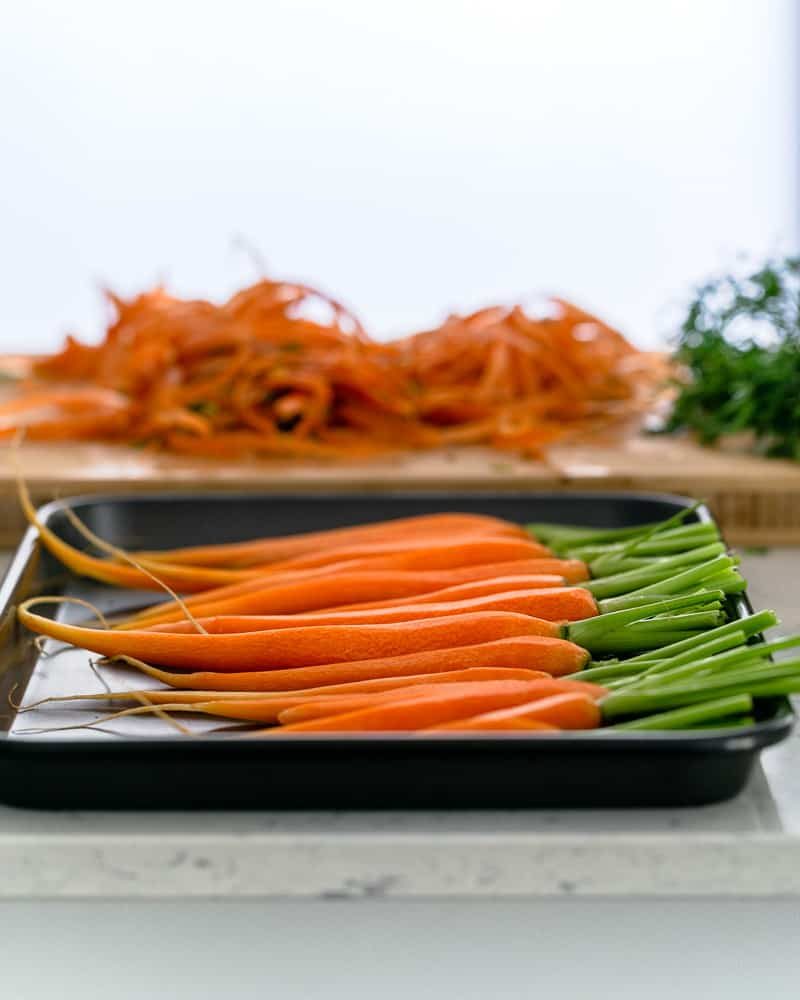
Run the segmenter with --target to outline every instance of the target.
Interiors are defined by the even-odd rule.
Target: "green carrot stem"
[[[668,632],[630,632],[627,628],[595,638],[589,648],[592,654],[618,653],[633,654],[650,651],[655,652],[658,656],[663,647],[689,639],[702,636],[705,632],[696,630]]]
[[[628,686],[629,691],[653,691],[665,687],[672,687],[685,681],[726,671],[768,663],[768,656],[759,652],[759,645],[741,647],[720,655],[706,657],[700,660],[667,669],[661,668],[658,672],[646,671],[632,681]]]
[[[800,676],[794,675],[775,680],[751,685],[748,690],[753,697],[769,697],[786,696],[800,693]]]
[[[633,555],[623,555],[599,558],[589,563],[589,567],[593,578],[598,578],[629,570],[640,568],[645,568],[648,564],[654,566],[663,565],[665,558],[669,558],[671,567],[677,570],[680,567],[689,566],[704,562],[726,553],[725,545],[720,542],[708,543],[667,557],[653,558],[645,562]]]
[[[685,587],[675,592],[682,594],[698,593],[703,590],[719,590],[728,595],[740,593],[746,589],[746,583],[738,571],[733,567],[720,573],[716,573],[696,585]],[[637,591],[624,596],[634,598],[641,596],[651,598],[656,595],[647,593],[641,594]],[[657,596],[665,597],[670,595],[661,593]]]
[[[697,647],[671,657],[658,660],[651,660],[639,661],[634,665],[646,668],[648,673],[657,673],[701,659],[742,647],[747,639],[745,633],[741,631],[736,631],[702,643]]]
[[[628,551],[633,551],[638,555],[665,555],[716,540],[719,536],[717,526],[710,522],[701,522],[674,528],[648,538],[637,536],[626,542],[581,545],[568,550],[569,556],[589,561],[608,555],[621,555]]]
[[[627,592],[639,595],[653,593],[679,593],[685,589],[732,568],[734,564],[732,558],[725,556],[718,556],[707,561],[684,570],[676,574],[665,577],[659,574],[653,582],[637,588],[633,588]],[[664,560],[663,566],[672,560]],[[643,573],[647,571],[637,571]]]
[[[750,695],[742,694],[703,702],[687,707],[655,714],[648,717],[614,725],[612,728],[619,730],[646,730],[683,729],[697,724],[751,712],[753,705]]]
[[[650,631],[669,631],[689,629],[712,629],[725,621],[724,615],[717,609],[712,609],[676,615],[660,615],[647,620],[646,625]],[[646,623],[638,623],[628,627],[641,631]]]
[[[699,587],[694,590],[683,595],[666,594],[628,595],[623,595],[598,601],[598,606],[603,613],[631,608],[641,607],[658,600],[668,600],[675,596],[687,596],[691,594],[698,597],[697,608],[706,610],[714,605],[719,606],[720,601],[724,598],[724,592],[720,590],[709,590]]]
[[[673,567],[659,563],[627,570],[590,580],[581,584],[598,599],[607,598],[628,594],[635,591],[639,588],[673,576]]]
[[[664,532],[669,532],[673,527],[685,527],[683,523],[687,517],[695,512],[701,505],[701,501],[695,501],[690,507],[682,510],[657,526],[652,527],[639,536],[635,536],[625,544],[625,553],[632,553],[642,544],[647,542],[655,535],[663,535]]]
[[[659,522],[646,525],[630,526],[622,528],[594,529],[573,525],[566,525],[536,522],[525,524],[525,530],[531,534],[534,539],[554,548],[568,544],[574,547],[593,544],[613,543],[643,534],[646,530]]]
[[[762,657],[768,657],[775,653],[795,648],[800,645],[800,635],[793,635],[730,649],[712,657],[715,663],[726,665],[733,662],[737,662],[737,658],[744,659],[754,656]],[[685,659],[687,664],[696,663],[712,658],[710,653],[695,659]],[[664,674],[664,662],[658,669],[653,668],[652,672],[656,674]],[[667,663],[667,669],[681,665],[676,662],[678,658]],[[696,658],[699,650],[694,651]]]
[[[596,559],[592,561],[584,559],[589,568],[592,579],[597,580],[605,577],[618,575],[625,572],[651,567],[656,560],[650,557],[619,556],[607,561],[603,559]],[[580,558],[570,554],[569,558]]]
[[[766,610],[728,623],[712,630],[699,637],[685,639],[670,646],[665,646],[657,652],[647,652],[633,658],[627,662],[634,662],[673,657],[693,649],[695,650],[704,643],[720,637],[730,635],[736,632],[742,632],[748,638],[779,624],[779,620],[774,611]]]
[[[703,581],[704,585],[710,589],[719,589],[730,595],[744,592],[747,585],[741,574],[734,569],[724,572],[710,577]]]
[[[621,629],[630,624],[641,621],[663,613],[680,611],[695,607],[698,602],[698,595],[682,595],[653,603],[603,614],[563,626],[563,636],[588,649],[592,648],[591,644],[598,636]],[[701,595],[701,599],[705,599],[707,595]]]
[[[738,647],[716,655],[708,655],[681,665],[669,664],[647,670],[635,683],[636,689],[651,689],[660,685],[671,685],[677,680],[691,677],[707,670],[715,672],[737,668],[743,665],[765,660],[774,653],[794,648],[800,645],[800,636],[792,636],[767,642]]]
[[[567,543],[575,545],[618,541],[660,530],[666,530],[681,523],[700,506],[698,502],[661,521],[620,528],[594,529],[583,526],[548,523],[530,523],[526,525],[526,530],[539,540],[552,547]]]
[[[651,565],[590,581],[582,585],[598,598],[607,598],[632,593],[660,592],[675,593],[701,581],[706,577],[731,568],[734,562],[729,557],[719,556],[686,570],[681,562],[675,563],[682,557],[678,556],[656,561]],[[661,589],[660,584],[669,580],[668,585]]]
[[[589,661],[586,667],[567,676],[571,679],[585,679],[602,681],[605,677],[610,680],[628,678],[639,675],[643,672],[641,663],[630,664],[629,660],[608,660],[606,661]],[[662,662],[660,661],[648,661],[652,662]]]
[[[752,665],[703,678],[676,684],[669,687],[636,691],[624,689],[612,692],[601,700],[600,705],[605,718],[642,714],[692,704],[712,698],[744,693],[757,694],[772,682],[791,680],[800,685],[800,659],[776,664]]]
[[[633,539],[628,543],[622,543],[622,547],[630,547],[632,551],[643,552],[652,547],[655,551],[662,546],[670,545],[677,542],[693,542],[703,538],[719,538],[719,531],[717,525],[713,522],[709,521],[680,525],[657,533],[648,538]]]
[[[565,679],[585,680],[600,683],[613,682],[617,680],[628,680],[632,677],[638,677],[642,673],[640,664],[630,668],[625,660],[621,662],[602,667],[590,667],[568,675]]]

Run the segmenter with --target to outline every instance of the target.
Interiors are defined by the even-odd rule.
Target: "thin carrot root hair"
[[[116,691],[81,693],[71,695],[49,696],[28,704],[13,705],[21,715],[48,704],[67,703],[76,701],[135,700],[145,699],[155,708],[162,707],[152,701],[153,694],[169,694],[177,699],[181,699],[180,704],[189,705],[196,701],[237,701],[254,699],[267,700],[271,693],[239,691],[231,692],[221,691],[177,691],[167,688],[160,689],[135,689]],[[275,697],[289,698],[293,696],[293,692],[274,692]]]
[[[142,707],[148,707],[153,711],[155,715],[175,728],[184,735],[190,736],[194,735],[191,729],[190,729],[172,717],[164,706],[153,705],[144,692],[134,692],[133,696],[142,703]]]
[[[92,611],[104,629],[109,630],[111,627],[109,621],[101,611],[93,604],[85,599],[64,595],[41,595],[23,602],[26,605],[33,601],[37,603],[54,604],[71,604],[83,607]],[[49,637],[42,635],[36,637],[37,639],[46,641]]]
[[[127,586],[143,584],[141,579],[152,580],[160,590],[167,586],[162,576],[170,573],[187,584],[187,588],[201,590],[214,584],[233,582],[230,573],[222,571],[222,575],[196,567],[176,567],[163,563],[155,567],[159,575],[154,575],[144,562],[139,562],[137,567],[123,566],[116,562],[107,562],[80,550],[63,540],[41,520],[33,504],[21,470],[18,454],[13,448],[11,456],[15,471],[19,501],[28,523],[37,530],[44,546],[67,567],[80,574],[108,583]],[[116,551],[116,558],[130,563],[130,556],[91,533],[82,523],[77,529],[86,537],[105,551]],[[241,575],[235,571],[232,578],[237,582],[241,581]]]
[[[15,682],[10,689],[7,696],[7,700],[9,705],[18,713],[23,710],[20,703],[16,703],[13,699],[13,695],[19,686],[19,682]]]
[[[97,536],[75,513],[71,508],[65,507],[64,513],[72,525],[85,539],[105,553],[125,561],[144,574],[165,591],[177,604],[189,623],[200,633],[206,633],[205,629],[196,619],[181,596],[174,591],[166,582],[162,580],[134,557],[121,548]]]
[[[111,689],[108,683],[99,670],[94,660],[89,656],[88,663],[89,667],[98,682],[109,696],[111,693]]]
[[[161,580],[145,566],[120,548],[97,536],[69,507],[65,507],[64,512],[68,520],[83,537],[101,551],[124,560],[151,579],[175,601],[188,620],[201,632],[205,631],[192,614],[181,597],[165,582]],[[27,517],[41,533],[42,527],[32,503],[29,491],[22,472],[19,453],[24,435],[24,429],[20,429],[12,441],[11,458],[15,473],[20,500]],[[106,629],[110,627],[106,619],[94,609]]]
[[[55,727],[38,728],[18,731],[23,734],[60,732],[82,729],[92,729],[128,716],[151,714],[161,717],[165,721],[178,728],[185,735],[194,735],[193,731],[168,715],[168,711],[181,711],[186,712],[197,711],[194,705],[190,704],[185,705],[177,704],[155,705],[148,702],[143,694],[140,699],[143,703],[136,707],[124,709],[101,717],[91,722]]]

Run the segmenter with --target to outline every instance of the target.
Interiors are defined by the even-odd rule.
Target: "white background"
[[[163,277],[179,293],[221,296],[254,277],[253,265],[232,243],[238,233],[261,249],[273,274],[312,280],[356,306],[376,334],[383,336],[434,323],[447,311],[556,290],[602,312],[643,343],[670,329],[670,309],[691,285],[744,250],[759,254],[793,243],[796,228],[793,81],[794,16],[792,0],[473,0],[371,0],[280,0],[206,3],[27,0],[0,7],[0,350],[53,349],[67,329],[95,335],[101,330],[100,281],[129,294]]]

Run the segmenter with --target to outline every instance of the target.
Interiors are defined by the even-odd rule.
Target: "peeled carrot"
[[[406,701],[411,698],[423,698],[429,695],[455,697],[484,691],[490,693],[500,689],[495,684],[505,685],[504,690],[512,690],[510,684],[523,683],[533,683],[534,677],[521,682],[511,681],[470,681],[439,686],[431,684],[424,684],[374,693],[347,694],[334,697],[317,697],[304,702],[300,701],[280,710],[279,719],[282,724],[292,725],[298,723],[327,717],[334,714],[340,714],[371,705],[377,705],[398,700]],[[544,697],[556,690],[562,690],[573,682],[557,682],[552,678],[540,678],[543,683],[530,690],[534,693],[528,697]]]
[[[429,727],[428,731],[464,731],[501,730],[518,727],[530,722],[545,723],[568,730],[597,728],[601,722],[602,714],[596,702],[591,696],[577,692],[560,694],[511,707],[488,712]],[[332,699],[329,707],[336,708]]]
[[[528,635],[560,636],[560,626],[540,619],[511,612],[479,612],[420,621],[378,625],[324,625],[219,635],[199,634],[171,634],[143,631],[108,631],[66,624],[33,613],[28,609],[37,599],[33,598],[21,605],[17,612],[21,623],[35,632],[111,657],[121,654],[171,667],[189,669],[198,667],[220,671],[308,666],[414,653],[432,649],[452,648],[511,636]]]
[[[449,684],[440,691],[429,691],[422,696],[385,700],[371,706],[340,714],[289,725],[282,725],[275,733],[416,730],[506,707],[528,703],[538,696],[569,692],[573,682],[544,679],[532,681],[501,681],[470,685],[473,690],[451,691]],[[595,685],[595,690],[606,691]]]
[[[209,590],[186,599],[185,603],[195,613],[202,616],[221,614],[282,614],[317,610],[343,604],[358,603],[359,599],[405,597],[438,590],[465,583],[523,574],[546,585],[559,583],[560,579],[547,580],[548,575],[556,575],[570,583],[577,583],[589,578],[585,564],[577,560],[535,559],[503,563],[477,564],[451,569],[414,572],[403,570],[363,570],[314,571],[282,581],[271,578],[260,578]],[[175,601],[168,601],[150,607],[131,617],[121,628],[137,627],[141,624],[184,619],[185,613]]]
[[[274,537],[265,537],[239,542],[186,547],[133,553],[136,557],[184,565],[239,567],[267,564],[309,553],[387,538],[404,536],[409,538],[432,534],[443,537],[448,533],[469,530],[494,534],[498,533],[521,537],[529,537],[523,527],[490,515],[445,512],[400,518],[373,523]]]
[[[242,580],[247,577],[247,571],[219,570],[177,566],[166,563],[149,564],[140,562],[142,569],[119,564],[95,557],[69,544],[55,534],[50,527],[41,520],[32,504],[26,485],[20,479],[18,491],[21,505],[28,523],[36,527],[42,544],[61,562],[75,573],[118,586],[142,589],[159,589],[159,585],[145,570],[155,573],[161,583],[187,592],[205,589],[211,586]]]
[[[91,700],[99,701],[132,699],[137,700],[142,696],[155,704],[172,703],[190,704],[218,700],[276,699],[285,701],[289,694],[300,701],[305,702],[318,696],[340,696],[354,694],[372,694],[400,689],[411,686],[494,680],[532,680],[549,676],[545,672],[523,669],[501,668],[470,668],[436,673],[381,678],[288,691],[250,690],[223,691],[213,690],[137,689],[46,698],[37,703]],[[29,704],[26,709],[35,707]],[[183,677],[192,675],[177,675]]]
[[[216,699],[184,705],[182,710],[192,711],[245,721],[268,723],[283,722],[296,722],[328,717],[398,700],[412,697],[420,698],[445,689],[452,696],[462,693],[468,693],[470,688],[492,682],[473,682],[441,685],[419,685],[378,693],[354,693],[334,695],[324,694],[315,696],[309,699],[296,695],[277,697],[256,697],[245,699]],[[162,707],[167,711],[176,709],[180,702],[168,703]]]
[[[352,603],[326,609],[333,612],[360,611],[388,608],[395,608],[407,605],[427,603],[437,603],[474,598],[503,592],[534,589],[539,590],[566,586],[564,577],[517,574],[506,576],[472,581],[442,588],[427,592],[403,597]]]
[[[205,671],[178,673],[161,670],[136,658],[126,657],[121,658],[152,678],[175,688],[235,691],[290,691],[376,681],[397,680],[402,677],[482,668],[542,671],[552,676],[572,674],[583,668],[590,657],[588,652],[567,640],[525,635],[454,648],[446,648],[389,657],[292,669],[255,670],[239,672]]]
[[[598,612],[596,601],[589,592],[580,588],[553,588],[505,592],[459,601],[402,605],[396,608],[384,608],[363,611],[323,612],[284,616],[219,616],[188,621],[148,626],[150,631],[177,635],[196,632],[198,622],[208,634],[219,635],[276,629],[297,628],[301,626],[379,624],[419,621],[455,615],[489,611],[512,612],[534,616],[549,621],[577,621],[595,616]]]
[[[552,557],[553,553],[543,544],[527,539],[473,532],[446,535],[436,542],[424,538],[417,541],[412,538],[369,543],[302,555],[283,561],[253,566],[249,570],[225,571],[242,573],[259,571],[269,575],[307,570],[340,563],[370,562],[374,568],[447,568],[474,562],[492,562],[526,558]]]

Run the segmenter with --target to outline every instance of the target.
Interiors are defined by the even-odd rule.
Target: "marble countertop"
[[[0,807],[0,899],[374,898],[452,898],[750,896],[800,896],[800,732],[765,753],[745,792],[730,802],[705,807],[668,810],[578,810],[494,812],[132,813],[49,812]],[[783,619],[783,632],[800,630],[800,607],[795,604],[798,550],[776,549],[764,554],[746,553],[743,562],[755,605],[775,608]]]

